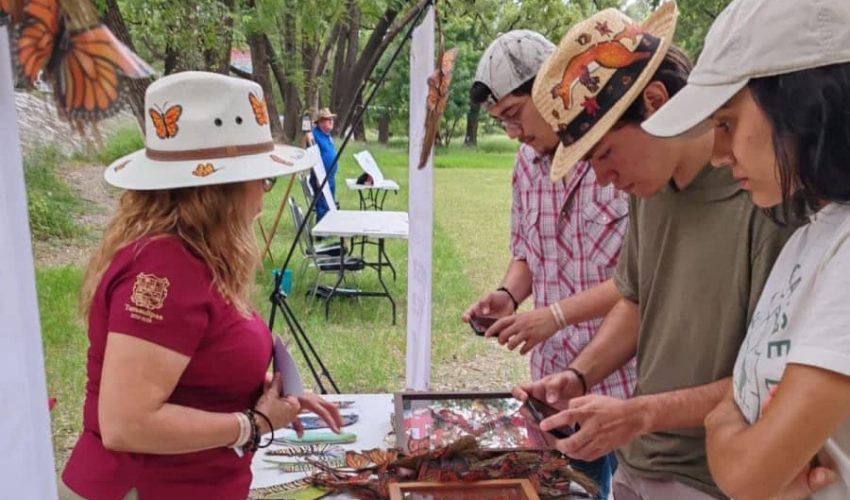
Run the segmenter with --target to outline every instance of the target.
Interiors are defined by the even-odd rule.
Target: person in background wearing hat
[[[664,3],[640,26],[616,9],[605,10],[572,27],[537,76],[532,96],[536,106],[562,140],[551,167],[556,178],[567,174],[578,159],[589,159],[601,184],[612,184],[630,193],[630,230],[614,278],[622,297],[606,317],[597,335],[574,360],[570,370],[515,389],[516,396],[522,400],[529,394],[564,410],[540,423],[543,431],[578,423],[581,429],[554,445],[568,456],[588,460],[617,449],[619,466],[612,483],[617,500],[725,498],[710,476],[706,460],[703,421],[729,388],[733,364],[763,284],[790,230],[779,227],[749,201],[749,196],[729,173],[709,166],[715,131],[708,129],[683,138],[663,140],[649,136],[639,126],[684,86],[692,63],[672,43],[678,11],[674,2]],[[585,389],[608,376],[635,355],[637,359],[637,382],[633,397],[627,400],[584,394]]]
[[[260,260],[253,224],[276,177],[296,171],[304,150],[273,144],[261,87],[253,82],[210,73],[190,72],[169,75],[150,85],[146,94],[146,149],[126,156],[107,167],[105,181],[126,190],[99,246],[89,263],[81,292],[81,306],[88,319],[89,348],[83,430],[63,473],[62,498],[85,499],[153,498],[158,499],[196,498],[245,499],[249,491],[251,458],[265,433],[295,423],[300,408],[317,412],[337,432],[341,424],[339,411],[316,396],[282,397],[280,375],[267,379],[272,350],[272,333],[249,303],[249,292]]]
[[[331,134],[334,128],[336,115],[332,113],[328,108],[321,108],[318,113],[312,132],[312,139],[319,148],[323,164],[325,168],[327,178],[327,182],[331,192],[332,198],[336,201],[336,176],[338,168],[338,163],[336,162],[337,152]],[[317,193],[318,199],[316,203],[316,220],[320,221],[329,210],[324,196],[321,196],[317,180],[311,171],[310,177],[314,192]]]
[[[687,133],[691,128],[714,127],[716,138],[712,158],[713,164],[732,173],[759,208],[785,207],[785,213],[809,219],[788,242],[773,267],[760,298],[734,367],[733,386],[706,420],[708,458],[712,473],[722,491],[735,498],[803,498],[831,482],[812,497],[817,500],[850,499],[850,304],[847,299],[850,286],[850,77],[850,4],[845,0],[824,0],[801,7],[791,0],[735,0],[718,16],[708,34],[700,60],[683,91],[642,126],[651,134],[666,137]],[[752,26],[765,26],[769,29],[751,30]]]
[[[567,369],[576,354],[592,339],[601,321],[586,321],[565,327],[558,301],[609,281],[614,271],[627,228],[627,196],[612,186],[600,186],[588,162],[580,162],[570,175],[553,183],[550,179],[550,166],[553,154],[559,143],[558,137],[536,109],[530,96],[534,78],[544,61],[556,47],[541,34],[527,30],[515,30],[499,36],[485,51],[479,64],[471,94],[472,103],[485,105],[491,116],[502,122],[508,136],[521,141],[513,176],[513,191],[511,245],[512,257],[505,277],[498,289],[483,296],[464,313],[463,320],[469,321],[476,316],[504,317],[513,314],[520,303],[531,295],[542,314],[540,320],[557,333],[548,340],[537,345],[529,357],[532,381]],[[634,363],[622,367],[591,388],[592,393],[621,398],[630,397],[635,381]],[[616,468],[616,457],[611,453],[590,462],[572,461],[573,466],[600,484],[599,498],[608,500],[611,476]],[[613,283],[600,288],[601,316],[617,301],[619,295]]]

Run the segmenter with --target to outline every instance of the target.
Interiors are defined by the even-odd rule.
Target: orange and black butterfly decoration
[[[23,15],[23,5],[22,0],[0,0],[0,25],[7,23],[15,24],[20,21]]]
[[[0,0],[3,11],[15,18],[15,12],[19,12],[13,49],[16,55],[18,70],[30,82],[34,84],[43,71],[46,79],[51,83],[60,115],[77,123],[85,121],[95,122],[116,113],[122,105],[122,86],[125,78],[144,78],[154,75],[154,69],[118,40],[107,27],[99,23],[96,11],[88,0]]]
[[[443,33],[439,15],[436,15],[440,49],[438,61],[440,65],[428,79],[428,93],[425,129],[418,168],[423,169],[430,156],[439,128],[440,124],[448,102],[449,90],[455,61],[458,49],[444,50]]]
[[[182,113],[182,106],[176,105],[169,107],[165,104],[165,111],[158,108],[150,108],[148,112],[154,126],[157,136],[161,139],[167,139],[175,137],[179,130],[178,121]]]
[[[252,92],[249,95],[249,100],[257,122],[261,126],[269,124],[268,110],[267,105],[265,100],[258,97]]]
[[[197,177],[206,177],[220,170],[220,168],[216,168],[212,163],[199,163],[193,171],[192,174]]]

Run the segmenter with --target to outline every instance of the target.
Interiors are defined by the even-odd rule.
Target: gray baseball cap
[[[474,81],[485,85],[490,89],[491,95],[488,102],[492,105],[536,76],[543,63],[554,50],[556,46],[539,33],[528,30],[514,30],[501,35],[494,40],[485,51],[478,65]]]
[[[746,86],[751,79],[772,76],[835,64],[850,62],[850,0],[734,0],[717,17],[707,35],[702,53],[684,88],[641,125],[646,132],[659,137],[670,137],[682,134],[701,124]]]

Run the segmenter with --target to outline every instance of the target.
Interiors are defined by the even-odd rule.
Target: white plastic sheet
[[[30,499],[45,500],[57,496],[40,326],[21,152],[16,117],[13,78],[7,27],[0,25],[0,214],[0,341],[0,407],[3,415],[0,421],[0,498],[24,500]]]

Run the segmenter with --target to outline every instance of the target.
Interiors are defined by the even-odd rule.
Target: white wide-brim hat
[[[146,119],[145,148],[116,160],[106,170],[105,179],[110,185],[131,190],[158,190],[242,182],[288,175],[311,168],[316,160],[315,156],[297,147],[277,145],[272,140],[268,114],[261,86],[252,81],[206,72],[184,72],[167,76],[151,84],[147,90],[145,99]]]

